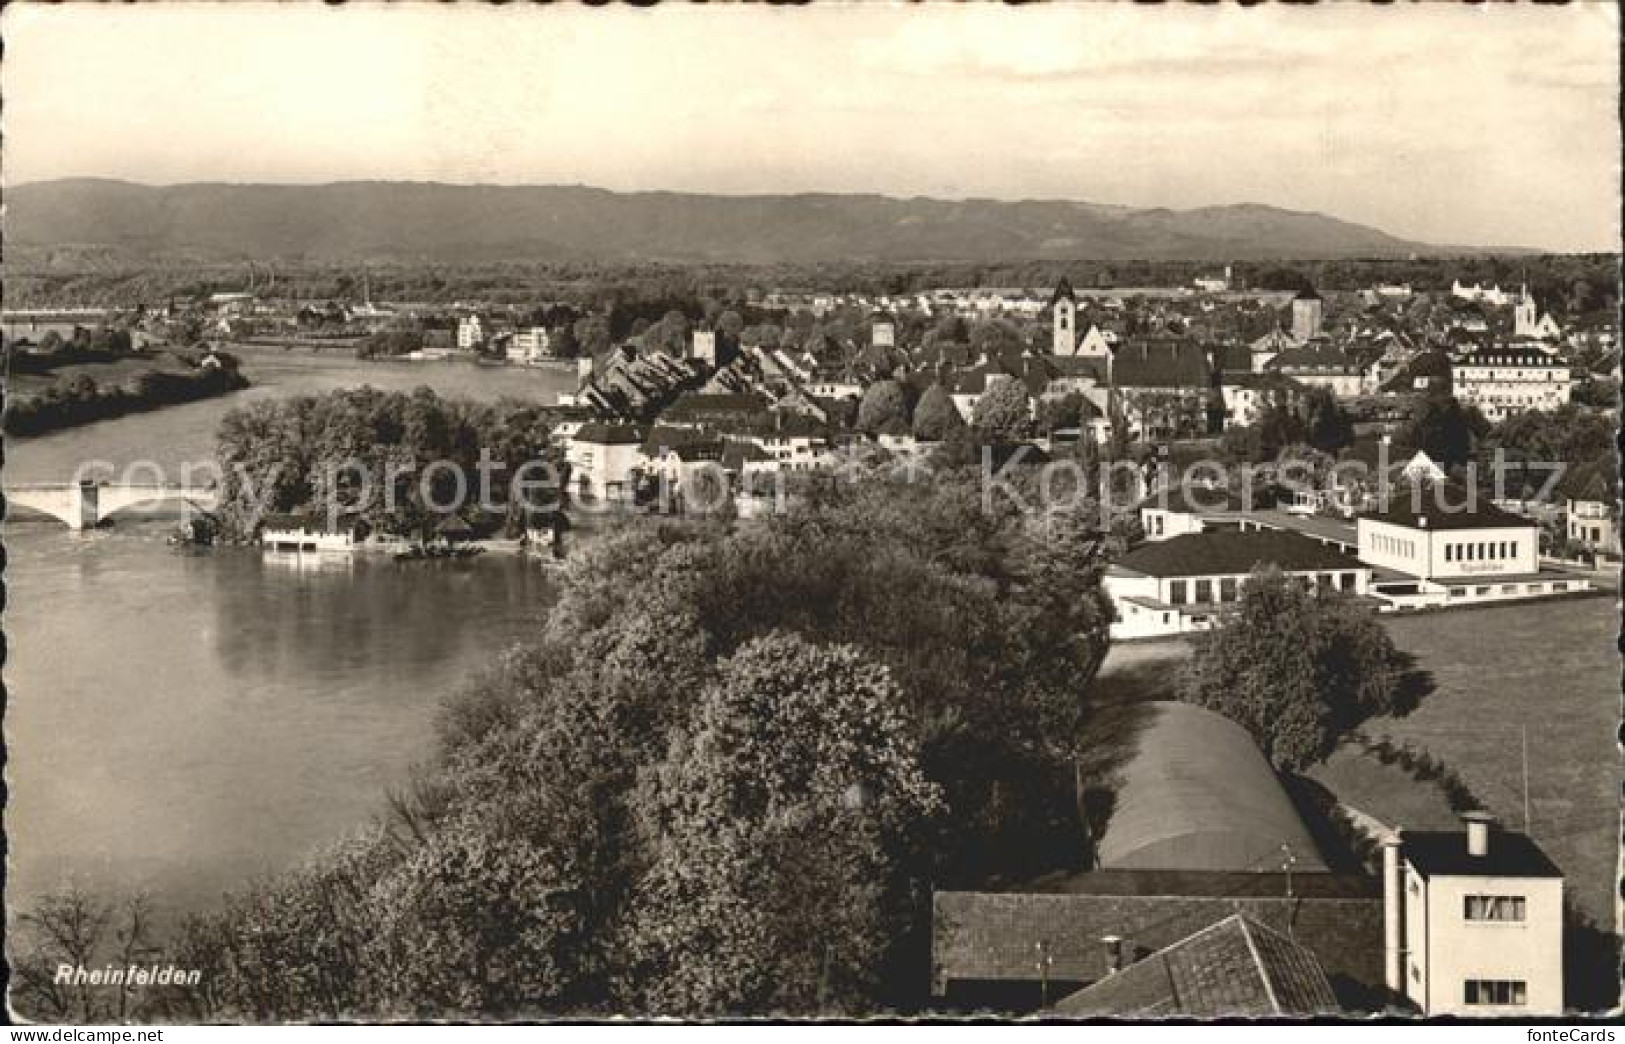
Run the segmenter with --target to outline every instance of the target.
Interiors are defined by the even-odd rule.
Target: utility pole
[[[1050,969],[1053,963],[1053,958],[1049,952],[1046,940],[1041,940],[1034,944],[1037,955],[1037,964],[1040,977],[1040,1009],[1048,1008],[1049,976]]]
[[[1531,818],[1529,788],[1529,771],[1528,748],[1527,725],[1523,723],[1520,727],[1521,736],[1522,762],[1523,804],[1525,834],[1531,836]]]

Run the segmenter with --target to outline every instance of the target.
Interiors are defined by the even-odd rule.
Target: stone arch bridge
[[[205,510],[211,510],[218,505],[218,491],[212,486],[188,486],[177,484],[99,483],[89,480],[76,483],[41,484],[22,484],[7,486],[4,491],[8,512],[13,507],[24,507],[53,516],[63,522],[72,530],[93,529],[114,514],[127,508],[163,502],[182,503]]]

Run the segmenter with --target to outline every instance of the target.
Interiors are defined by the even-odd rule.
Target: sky
[[[304,183],[367,179],[507,184],[587,184],[611,189],[752,193],[826,191],[948,198],[1055,198],[1175,208],[1246,202],[1317,211],[1425,242],[1580,251],[1619,249],[1618,7],[1610,1],[1537,8],[1528,4],[1260,7],[1056,3],[1026,7],[825,3],[806,8],[663,5],[652,9],[418,4],[272,5],[175,1],[161,5],[9,5],[0,20],[4,43],[1,175],[8,185],[68,176],[110,177],[155,184],[203,181]]]

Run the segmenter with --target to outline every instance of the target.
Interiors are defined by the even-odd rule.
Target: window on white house
[[[1187,581],[1183,580],[1170,581],[1170,603],[1176,605],[1181,605],[1186,604],[1188,596],[1187,591]]]
[[[1527,989],[1526,982],[1522,980],[1484,980],[1472,979],[1465,982],[1465,1003],[1469,1005],[1494,1005],[1511,1006],[1527,1004]]]
[[[1466,920],[1474,921],[1523,922],[1526,918],[1526,898],[1521,896],[1468,895],[1464,897],[1464,916]]]

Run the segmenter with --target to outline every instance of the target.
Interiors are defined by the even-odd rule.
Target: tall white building
[[[871,343],[873,347],[887,349],[895,347],[895,322],[889,315],[877,314],[871,318]]]
[[[703,361],[715,367],[717,360],[717,340],[716,331],[708,328],[697,328],[692,331],[690,357]]]
[[[1385,975],[1388,987],[1409,997],[1424,1014],[1513,1018],[1563,1014],[1563,880],[1561,872],[1528,836],[1495,830],[1485,813],[1468,813],[1466,832],[1403,832],[1384,843]]]
[[[468,316],[459,320],[457,330],[457,344],[460,351],[475,351],[485,342],[486,334],[483,324],[479,316]]]
[[[1549,354],[1532,345],[1516,343],[1486,347],[1453,358],[1451,368],[1454,395],[1463,405],[1476,405],[1491,422],[1499,422],[1514,413],[1527,410],[1552,411],[1571,401],[1572,382],[1569,364],[1559,356]]]

